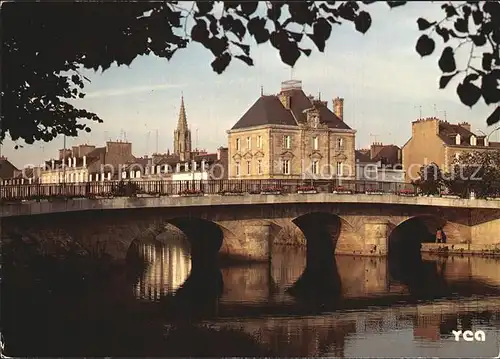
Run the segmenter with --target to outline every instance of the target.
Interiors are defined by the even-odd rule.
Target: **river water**
[[[387,259],[340,256],[336,257],[330,274],[323,276],[303,275],[306,264],[305,249],[289,247],[274,247],[271,264],[230,265],[197,274],[192,271],[189,244],[178,238],[168,238],[159,243],[139,244],[136,255],[145,265],[131,265],[129,269],[98,276],[79,273],[51,282],[41,266],[38,275],[1,279],[11,284],[2,292],[2,333],[4,337],[6,354],[12,356],[123,356],[130,355],[153,356],[318,356],[351,357],[496,357],[500,348],[500,260],[480,257],[425,257],[409,269],[404,263],[393,263]],[[456,341],[452,333],[454,329],[486,332],[486,341]]]

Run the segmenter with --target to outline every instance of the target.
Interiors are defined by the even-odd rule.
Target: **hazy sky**
[[[308,58],[301,56],[293,72],[293,77],[303,81],[304,92],[316,95],[321,91],[322,100],[328,100],[331,109],[331,98],[338,96],[345,98],[344,120],[357,131],[356,144],[358,148],[367,147],[373,141],[403,145],[411,135],[411,122],[418,117],[421,105],[423,117],[438,116],[452,122],[469,121],[473,129],[480,128],[486,131],[485,119],[492,110],[481,101],[472,110],[461,104],[456,94],[456,81],[452,81],[446,90],[438,90],[440,71],[437,64],[438,54],[422,59],[414,50],[419,34],[415,20],[420,16],[441,20],[442,14],[438,4],[429,2],[413,3],[390,10],[385,1],[368,7],[373,19],[372,27],[366,35],[359,34],[349,22],[335,27],[324,53],[315,52]],[[104,124],[92,124],[92,132],[67,140],[67,146],[87,142],[101,147],[107,139],[123,139],[122,131],[126,132],[126,139],[133,142],[133,154],[139,156],[156,151],[156,132],[158,131],[158,151],[163,152],[173,147],[173,131],[176,125],[182,91],[184,94],[188,123],[192,130],[193,147],[204,148],[211,151],[222,145],[227,145],[227,131],[259,97],[261,84],[266,95],[279,92],[281,81],[290,79],[291,69],[282,63],[276,50],[269,45],[254,46],[252,50],[255,66],[249,67],[235,59],[221,76],[213,72],[210,65],[212,53],[194,42],[188,48],[176,53],[171,62],[152,56],[136,58],[130,67],[114,65],[104,73],[85,71],[92,82],[86,86],[87,98],[77,101],[77,105],[95,112],[104,120]],[[63,146],[63,137],[49,143],[39,143],[15,150],[12,141],[4,141],[2,153],[20,168],[57,156],[57,150]],[[460,68],[466,64],[463,60],[457,63]],[[470,50],[464,46],[460,49],[466,52]]]

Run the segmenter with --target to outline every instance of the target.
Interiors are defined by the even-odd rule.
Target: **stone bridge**
[[[292,231],[298,227],[305,236],[309,254],[316,258],[318,254],[341,254],[383,256],[387,254],[392,246],[396,247],[398,238],[404,241],[407,237],[432,238],[438,228],[443,228],[447,236],[447,244],[471,250],[490,250],[500,247],[500,202],[496,201],[416,197],[406,197],[394,195],[343,195],[327,193],[310,194],[229,196],[123,198],[28,202],[1,205],[1,232],[3,239],[22,236],[43,241],[52,238],[74,241],[90,251],[101,251],[118,260],[124,260],[131,244],[138,239],[154,238],[163,231],[168,223],[176,226],[191,240],[193,265],[208,253],[221,253],[229,256],[257,260],[268,260],[270,255],[270,247],[275,237],[284,231]]]

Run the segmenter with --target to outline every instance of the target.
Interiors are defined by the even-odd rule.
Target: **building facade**
[[[356,162],[356,179],[363,181],[391,182],[400,183],[404,182],[405,178],[404,171],[402,168],[402,151],[397,145],[384,145],[381,143],[373,143],[369,149],[355,150]]]
[[[282,83],[281,91],[276,95],[261,95],[250,108],[228,132],[229,164],[229,178],[240,179],[272,179],[332,178],[355,179],[355,132],[343,120],[343,99],[337,98],[333,100],[333,113],[327,106],[327,102],[307,95],[303,92],[301,81],[290,80]]]
[[[155,154],[138,158],[132,154],[132,143],[121,141],[108,141],[103,148],[85,144],[59,150],[59,159],[47,161],[40,172],[40,183],[75,183],[112,180],[192,180],[227,179],[228,149],[221,146],[216,153],[208,153],[199,149],[192,150],[191,132],[188,126],[184,100],[182,96],[177,126],[174,132],[174,150],[172,154],[168,149],[166,154]]]
[[[418,179],[421,166],[433,163],[437,164],[443,171],[448,171],[455,160],[459,157],[461,153],[473,151],[481,151],[500,150],[500,142],[489,142],[486,135],[479,135],[471,131],[471,127],[469,123],[465,123],[454,124],[431,117],[433,118],[420,119],[412,123],[412,136],[402,148],[403,154],[403,168],[405,172],[405,180],[408,182]]]
[[[159,157],[140,158],[135,162],[123,169],[122,179],[163,180],[181,181],[194,180],[214,180],[227,179],[228,148],[220,147],[216,153],[198,152],[191,152],[191,159],[183,161],[176,157]]]
[[[53,159],[45,162],[45,166],[40,170],[40,179],[41,183],[76,183],[119,179],[122,168],[137,160],[132,153],[132,144],[129,142],[117,141],[108,141],[104,147],[98,147],[91,145],[84,145],[74,146],[70,149],[64,149],[59,151],[59,160]]]

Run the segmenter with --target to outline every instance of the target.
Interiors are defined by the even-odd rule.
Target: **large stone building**
[[[487,135],[479,135],[471,131],[471,126],[467,123],[454,124],[431,117],[433,118],[420,119],[412,123],[412,136],[403,147],[403,168],[405,172],[405,180],[409,182],[418,178],[420,169],[422,165],[433,163],[437,164],[442,170],[449,170],[454,161],[461,153],[471,151],[479,151],[500,150],[500,143],[488,141]]]
[[[260,179],[340,178],[355,179],[355,131],[344,122],[343,113],[343,99],[337,98],[333,100],[333,113],[327,106],[327,102],[306,95],[302,89],[302,81],[290,80],[282,83],[281,91],[276,95],[261,95],[250,108],[228,132],[229,156],[229,178]]]

